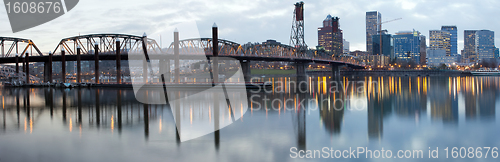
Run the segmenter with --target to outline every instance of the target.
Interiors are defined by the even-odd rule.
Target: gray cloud
[[[80,34],[103,33],[122,33],[140,35],[144,32],[149,33],[156,33],[175,24],[192,20],[196,20],[202,37],[211,37],[210,33],[213,22],[218,23],[220,30],[220,37],[240,43],[253,42],[262,42],[268,39],[274,39],[288,45],[292,20],[293,6],[294,1],[277,0],[273,1],[260,0],[256,1],[217,0],[213,1],[189,0],[177,2],[169,0],[145,1],[106,1],[89,0],[80,2],[77,6],[69,12],[55,20],[37,27],[13,34],[10,28],[5,8],[0,8],[0,32],[2,36],[20,37],[33,39],[44,53],[54,49],[60,39]],[[382,27],[392,33],[399,31],[416,29],[428,37],[428,30],[439,29],[443,25],[457,25],[459,38],[459,52],[463,47],[463,29],[486,29],[497,31],[500,25],[494,18],[499,12],[500,3],[494,0],[474,1],[463,0],[449,1],[417,0],[383,0],[379,1],[361,0],[340,1],[336,0],[305,0],[305,33],[306,43],[311,47],[317,46],[317,28],[321,26],[324,18],[329,14],[340,17],[340,25],[344,32],[344,38],[351,42],[351,50],[365,50],[365,12],[375,10],[381,12],[383,20],[389,20],[401,17],[404,19],[386,24]],[[159,35],[152,35],[151,38],[159,39]],[[169,44],[163,41],[163,47]]]

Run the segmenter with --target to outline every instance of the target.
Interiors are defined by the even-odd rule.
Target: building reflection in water
[[[226,110],[213,109],[220,103],[194,101],[169,105],[148,105],[137,102],[132,89],[66,89],[36,88],[32,89],[22,88],[6,88],[0,89],[2,106],[2,130],[7,131],[19,131],[29,133],[35,133],[40,116],[50,115],[50,120],[59,120],[67,131],[77,130],[82,131],[94,130],[101,131],[117,131],[120,136],[125,130],[143,127],[145,141],[152,135],[151,131],[159,131],[162,135],[171,133],[179,146],[182,133],[177,127],[192,127],[197,124],[207,121],[203,126],[217,131],[213,132],[214,146],[218,150],[220,146],[220,139],[224,131],[217,129],[239,119],[242,123],[246,117],[252,117],[254,113],[259,111],[265,114],[267,118],[286,116],[291,116],[296,142],[299,149],[306,149],[307,143],[306,139],[310,133],[306,127],[306,122],[309,115],[307,111],[317,105],[319,116],[323,127],[330,136],[341,134],[346,111],[367,111],[368,138],[375,140],[383,140],[384,118],[392,116],[414,120],[417,125],[424,118],[429,118],[434,122],[441,122],[451,125],[458,125],[460,99],[463,98],[465,121],[473,121],[479,119],[483,121],[494,121],[496,112],[495,108],[500,87],[500,78],[494,77],[393,77],[389,76],[379,77],[346,77],[336,78],[312,75],[301,80],[308,83],[300,85],[289,81],[296,79],[291,77],[268,78],[256,81],[278,81],[282,84],[275,83],[275,88],[255,93],[248,90],[248,106],[251,111],[244,116],[243,103],[237,104]],[[183,91],[171,92],[179,97],[191,92]],[[360,109],[351,109],[360,105],[365,106]],[[172,115],[172,120],[161,119]],[[155,123],[160,123],[159,127],[151,127]],[[218,102],[217,96],[224,95],[211,95]],[[273,102],[274,98],[283,102]],[[297,88],[307,89],[302,92]],[[366,101],[366,105],[358,103]]]

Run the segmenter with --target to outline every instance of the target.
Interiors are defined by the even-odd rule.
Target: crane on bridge
[[[387,32],[387,30],[382,30],[382,29],[381,25],[387,23],[403,19],[401,18],[397,18],[395,19],[394,19],[386,21],[380,23],[374,24],[374,27],[378,26],[378,31],[380,40],[379,41],[379,49],[380,53],[378,54],[382,55],[382,33],[383,31]]]

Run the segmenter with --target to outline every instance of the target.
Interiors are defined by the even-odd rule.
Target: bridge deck
[[[359,65],[333,60],[320,59],[302,58],[277,57],[255,56],[247,56],[227,55],[223,55],[219,57],[226,57],[233,58],[239,60],[262,61],[274,61],[289,62],[312,63],[330,64],[339,65],[346,65],[352,68],[359,69],[364,67]],[[49,56],[30,56],[29,59],[30,62],[49,62]],[[148,56],[153,60],[160,58],[163,59],[168,59],[172,60],[175,59],[174,55],[164,55],[152,54]],[[201,55],[182,55],[182,54],[178,56],[180,60],[199,60]],[[116,60],[117,58],[115,54],[99,54],[99,60]],[[15,63],[15,57],[5,57],[0,59],[0,64],[11,63]],[[92,61],[95,59],[93,55],[81,55],[81,61]],[[65,55],[65,61],[77,61],[77,56],[75,55]],[[62,61],[61,55],[53,55],[52,60],[56,62]],[[121,60],[129,60],[129,54],[121,54]],[[203,55],[209,58],[214,56],[210,55]],[[21,63],[22,61],[20,58],[19,62]]]

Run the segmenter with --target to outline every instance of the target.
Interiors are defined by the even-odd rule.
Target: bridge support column
[[[47,61],[48,62],[44,62],[44,82],[46,83],[50,81],[50,76],[49,78],[50,72],[48,71],[52,71],[51,70],[49,66],[50,63]]]
[[[297,62],[295,66],[296,66],[296,73],[297,77],[305,77],[306,75],[306,68],[307,64],[306,63],[298,62]]]
[[[44,82],[49,83],[47,82],[52,82],[52,54],[53,53],[49,52],[49,60],[45,62],[44,63]]]
[[[164,59],[160,61],[160,74],[163,74],[164,80],[165,78],[164,82],[171,82],[170,64],[170,59]]]
[[[26,83],[28,83],[29,85],[30,81],[30,77],[29,70],[30,72],[29,65],[29,54],[30,53],[26,52],[25,60],[26,64],[25,62],[26,66],[26,73],[25,71],[26,75]]]
[[[22,71],[24,74],[26,70],[24,69],[26,69],[25,66],[25,56],[22,56],[21,60],[22,64]]]
[[[48,75],[48,79],[49,77],[48,81],[51,82],[53,82],[52,63],[53,62],[52,59],[53,54],[50,52],[49,53],[49,58],[48,65],[46,65],[44,66],[48,66],[48,70],[47,72],[49,73],[44,73],[44,75]]]
[[[94,57],[95,65],[94,63],[95,67],[94,65],[95,69],[94,71],[95,79],[95,83],[98,84],[100,83],[99,74],[99,48],[97,43],[95,43],[94,46],[94,55],[95,53]]]
[[[179,83],[180,81],[180,70],[179,63],[179,33],[176,28],[176,30],[174,32],[174,62],[175,74],[174,81],[175,83]]]
[[[115,45],[116,49],[116,76],[117,84],[121,84],[122,83],[121,78],[121,52],[120,41],[117,37],[116,42],[116,47]]]
[[[242,68],[242,70],[245,80],[245,82],[249,82],[251,79],[251,74],[250,61],[248,60],[240,60],[240,64]]]
[[[300,86],[297,88],[303,89],[307,89],[308,83],[306,73],[306,69],[307,63],[299,62],[298,61],[295,65],[296,69],[296,81],[298,86]]]
[[[146,33],[144,33],[142,39],[142,45],[144,54],[146,59],[143,60],[143,72],[142,77],[143,75],[143,80],[144,84],[148,83],[148,63],[150,63],[149,57],[147,51],[147,37]],[[153,77],[152,75],[151,77]]]
[[[62,70],[61,75],[62,83],[66,83],[66,68],[65,55],[65,51],[63,47],[62,46],[61,53],[61,62]]]
[[[77,83],[81,83],[81,49],[79,45],[77,47]]]
[[[336,77],[339,76],[340,76],[340,66],[339,65],[331,64],[330,64],[332,71],[332,76]]]
[[[212,45],[213,53],[212,55],[214,56],[212,62],[212,67],[213,81],[216,85],[219,81],[219,71],[218,66],[219,68],[218,55],[219,50],[218,47],[218,28],[214,22],[214,24],[212,28]]]
[[[212,29],[212,39],[213,59],[211,60],[212,64],[212,68],[213,82],[215,84],[219,83],[218,78],[219,71],[218,66],[218,51],[219,53],[218,44],[218,28],[216,24],[214,22]],[[219,148],[220,140],[220,131],[219,133],[220,125],[220,108],[219,101],[220,101],[217,95],[214,95],[214,139],[216,150],[220,149]]]
[[[17,53],[16,52],[15,59],[15,64],[16,76],[19,80],[19,57]]]

